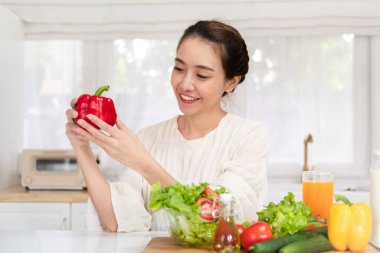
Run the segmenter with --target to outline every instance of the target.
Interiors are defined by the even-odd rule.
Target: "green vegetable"
[[[207,197],[204,191],[209,185],[208,183],[202,183],[198,185],[184,185],[177,183],[163,188],[158,182],[152,185],[150,196],[149,207],[154,211],[158,211],[163,208],[167,211],[172,235],[178,243],[187,246],[193,246],[200,247],[209,246],[212,242],[217,225],[216,221],[207,222],[202,219],[199,214],[201,209],[199,204],[194,203],[201,197]],[[214,191],[219,194],[225,192],[225,188],[221,188]]]
[[[320,252],[329,251],[333,249],[332,245],[326,237],[322,235],[318,235],[307,239],[294,242],[287,245],[280,249],[279,253],[315,253]]]
[[[286,235],[272,240],[256,243],[251,247],[250,248],[251,251],[255,253],[276,253],[283,247],[288,244],[315,236],[319,234],[327,235],[327,227],[318,227],[313,229],[300,231],[292,235]]]
[[[245,222],[241,223],[245,228],[250,226],[252,223],[253,222],[247,221],[243,221]]]
[[[256,243],[252,246],[250,248],[251,251],[255,253],[274,253],[278,252],[281,248],[290,243],[301,240],[309,238],[310,236],[306,234],[302,233],[295,233],[297,234],[290,235],[286,235],[272,240]]]
[[[264,221],[270,224],[274,237],[277,238],[284,235],[293,234],[299,231],[304,229],[310,225],[315,224],[321,224],[312,217],[312,210],[308,207],[302,202],[296,202],[294,198],[294,193],[289,192],[279,204],[275,204],[271,202],[261,211],[257,213],[259,221]]]

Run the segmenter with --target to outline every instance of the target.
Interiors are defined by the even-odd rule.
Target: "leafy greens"
[[[310,225],[315,224],[319,224],[312,216],[312,210],[308,207],[302,202],[296,202],[294,198],[294,194],[290,192],[277,205],[271,202],[261,211],[257,212],[258,218],[260,221],[264,221],[270,224],[274,237],[276,238],[284,235],[293,234],[308,227]]]

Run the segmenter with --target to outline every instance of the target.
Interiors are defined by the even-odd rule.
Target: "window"
[[[355,172],[355,176],[366,176],[368,159],[358,159],[365,157],[370,145],[367,135],[363,135],[369,123],[367,118],[363,124],[357,124],[358,115],[368,114],[369,108],[364,105],[368,99],[368,82],[358,82],[356,77],[358,69],[358,57],[362,57],[361,61],[366,61],[367,54],[360,56],[356,43],[358,38],[351,35],[338,35],[334,36],[293,37],[285,38],[246,38],[250,56],[250,71],[246,79],[226,103],[229,108],[240,115],[263,122],[271,132],[272,142],[269,160],[269,173],[270,177],[300,175],[303,163],[303,141],[310,132],[315,140],[310,146],[310,165],[323,170],[331,170],[339,177],[347,176],[347,170]],[[83,92],[92,92],[96,86],[108,82],[112,85],[108,95],[114,98],[119,116],[135,133],[141,128],[172,117],[179,113],[170,83],[170,74],[178,40],[119,39],[114,41],[99,42],[61,41],[30,41],[26,43],[26,86],[25,93],[26,123],[24,127],[25,139],[24,148],[70,148],[65,133],[65,113],[71,98]],[[363,139],[359,146],[357,139]]]
[[[25,41],[24,102],[24,148],[64,148],[70,145],[65,135],[65,122],[66,124],[65,111],[69,105],[70,101],[74,94],[79,94],[81,90],[83,73],[82,50],[82,42],[78,41]]]
[[[272,144],[269,162],[273,170],[272,175],[282,174],[284,170],[295,170],[296,165],[298,169],[294,174],[299,174],[303,167],[304,149],[303,141],[310,132],[314,140],[309,146],[309,167],[314,167],[321,170],[334,170],[337,174],[339,170],[355,170],[366,166],[366,163],[357,161],[355,153],[366,151],[355,147],[356,137],[364,129],[360,129],[354,124],[356,113],[367,113],[363,111],[358,112],[354,110],[358,96],[355,92],[354,83],[354,43],[355,39],[353,35],[294,38],[254,39],[248,44],[251,54],[251,69],[245,83],[246,116],[263,122],[270,130],[272,137]]]
[[[155,40],[138,39],[126,40],[121,39],[114,41],[114,62],[115,66],[113,74],[114,84],[116,87],[115,96],[117,109],[122,112],[124,119],[133,130],[138,131],[141,127],[150,125],[172,117],[180,113],[177,107],[177,101],[173,94],[170,82],[170,77],[171,71],[174,61],[177,41]]]

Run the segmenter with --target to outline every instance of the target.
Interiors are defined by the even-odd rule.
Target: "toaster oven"
[[[73,150],[55,149],[57,150],[43,149],[26,149],[22,151],[21,158],[21,185],[30,189],[47,189],[80,190],[84,189],[86,186],[81,170],[77,163],[77,159]]]

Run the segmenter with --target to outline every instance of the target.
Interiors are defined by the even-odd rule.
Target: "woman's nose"
[[[194,81],[191,73],[189,72],[187,72],[184,76],[180,83],[180,86],[182,90],[193,90],[194,88]]]

